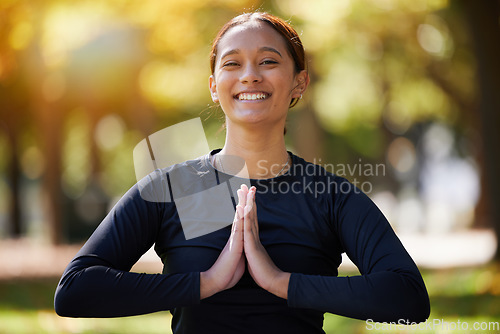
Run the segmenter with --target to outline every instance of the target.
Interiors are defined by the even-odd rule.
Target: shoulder
[[[137,187],[142,198],[147,201],[156,202],[168,202],[172,201],[172,192],[181,188],[185,189],[190,187],[194,184],[199,183],[200,179],[204,176],[211,173],[208,162],[208,155],[204,155],[191,160],[187,160],[183,162],[171,165],[167,167],[156,169],[145,176],[137,182]]]

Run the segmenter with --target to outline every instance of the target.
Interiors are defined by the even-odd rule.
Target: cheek
[[[276,79],[281,89],[283,95],[287,96],[292,94],[292,90],[294,86],[294,76],[289,74],[290,73],[281,73],[277,79]]]
[[[218,95],[222,96],[223,95],[230,94],[231,90],[232,82],[233,81],[231,77],[232,76],[227,75],[227,73],[225,73],[217,75],[216,80],[217,83],[216,88]]]
[[[293,85],[295,76],[293,72],[289,70],[284,68],[285,69],[276,72],[275,74],[277,77],[276,81],[277,80],[279,80],[283,86],[284,87],[290,87]]]

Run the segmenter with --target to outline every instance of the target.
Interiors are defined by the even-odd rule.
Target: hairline
[[[256,13],[251,13],[248,20],[241,22],[237,21],[227,27],[220,35],[216,45],[215,44],[214,51],[212,56],[214,63],[213,67],[215,72],[216,63],[218,52],[218,48],[219,44],[222,39],[228,32],[230,30],[235,27],[242,26],[246,24],[257,23],[265,23],[278,33],[285,43],[285,48],[288,54],[292,59],[295,65],[293,66],[295,74],[299,74],[302,70],[306,70],[306,68],[300,69],[297,61],[293,55],[293,49],[290,45],[290,43],[294,43],[293,39],[288,40],[281,31],[279,31],[275,25],[265,17],[261,16],[255,16]]]

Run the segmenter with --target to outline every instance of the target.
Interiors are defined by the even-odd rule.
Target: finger
[[[256,188],[253,186],[252,186],[249,191],[246,198],[245,212],[245,216],[249,213],[251,212],[252,219],[255,215],[255,210],[254,210],[256,206],[255,204],[255,200]]]
[[[243,183],[243,185],[242,183],[239,190],[241,190],[242,194],[244,194],[246,196],[249,190],[248,186],[247,185]]]
[[[253,185],[248,192],[247,196],[246,197],[246,201],[245,205],[250,207],[253,206],[255,195],[255,188]]]
[[[244,235],[243,234],[243,209],[242,207],[238,205],[236,209],[235,219],[233,223],[232,230],[231,238],[230,239],[229,250],[231,251],[235,249],[237,247],[242,245]]]
[[[246,204],[246,195],[242,189],[238,189],[237,191],[238,199],[238,205],[240,205],[244,207]]]
[[[236,208],[235,217],[232,226],[232,231],[233,235],[237,227],[239,231],[242,231],[244,218],[244,208],[240,205],[239,204]]]
[[[251,209],[251,213],[250,213],[255,220],[257,220],[257,212],[256,197],[256,189],[257,188],[253,187],[252,197],[251,200],[252,204]],[[257,224],[257,221],[256,222]]]
[[[244,207],[241,205],[237,205],[236,209],[238,213],[238,217],[242,220],[243,220],[244,214]]]
[[[249,213],[252,211],[252,205],[245,205],[244,210],[244,218],[247,218]]]
[[[257,224],[256,220],[255,215],[252,214],[252,211],[253,205],[246,204],[244,208],[244,229],[246,236],[248,233],[251,238],[248,239],[249,241],[251,240],[253,239],[250,239],[255,237],[255,232],[257,229]],[[247,203],[251,203],[251,197],[250,199],[251,194],[249,192],[249,195],[247,199]]]
[[[244,214],[244,207],[246,204],[246,192],[242,189],[241,188],[237,190],[238,200],[238,204],[236,208],[235,216],[234,221],[241,219],[243,220]],[[233,227],[234,229],[234,224]]]
[[[242,205],[244,207],[246,204],[246,200],[248,191],[248,187],[244,184],[242,184],[240,188],[237,192],[238,196],[239,202],[238,204]]]
[[[236,221],[243,219],[243,215],[241,209],[239,212],[238,210],[238,206],[242,207],[240,206],[242,205],[237,205],[235,212],[235,215],[233,221],[233,227],[234,229],[234,225]]]
[[[245,207],[245,214],[244,218],[245,222],[245,228],[248,224],[253,238],[257,240],[259,239],[259,228],[257,219],[255,198],[256,194],[256,187],[251,187],[247,196],[247,204]]]

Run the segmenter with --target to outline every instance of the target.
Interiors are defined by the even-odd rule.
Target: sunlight
[[[104,25],[108,24],[112,19],[111,15],[112,11],[105,3],[92,1],[67,4],[60,3],[47,8],[47,13],[44,21],[43,36],[41,41],[44,60],[47,66],[51,68],[58,67],[65,65],[69,52],[83,45],[99,34]]]

